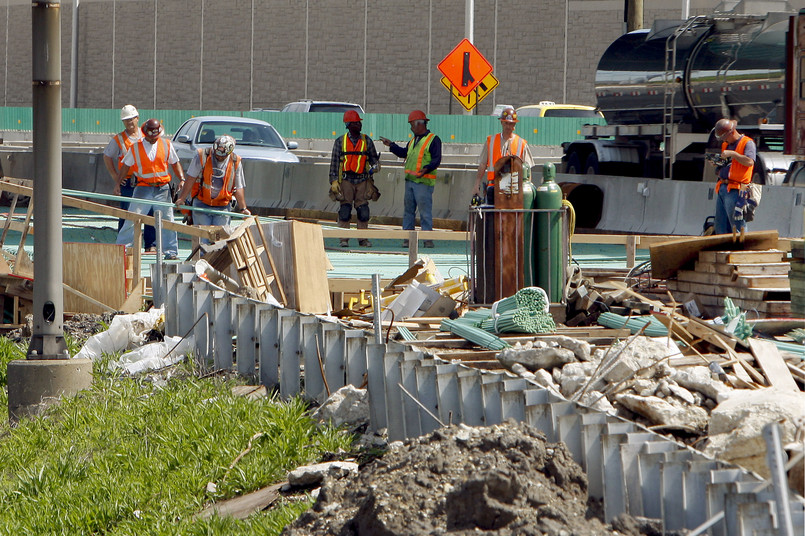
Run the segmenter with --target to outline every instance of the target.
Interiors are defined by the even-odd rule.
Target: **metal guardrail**
[[[695,529],[714,536],[777,535],[781,529],[773,489],[756,475],[731,464],[718,461],[638,425],[564,399],[524,379],[505,372],[482,371],[456,363],[449,363],[400,343],[374,344],[362,329],[352,329],[323,317],[299,313],[232,294],[197,278],[192,264],[165,264],[161,281],[152,271],[153,285],[159,287],[157,294],[165,297],[166,335],[195,335],[197,357],[219,369],[235,370],[245,374],[258,374],[262,384],[277,389],[282,397],[302,396],[321,403],[327,398],[323,376],[332,392],[345,385],[368,385],[372,430],[386,429],[390,440],[400,440],[431,432],[444,423],[491,426],[510,418],[526,422],[544,432],[549,442],[562,441],[587,474],[589,496],[602,500],[607,522],[622,513],[661,519],[665,530]],[[805,532],[805,503],[800,499],[789,500],[792,527],[797,535]]]

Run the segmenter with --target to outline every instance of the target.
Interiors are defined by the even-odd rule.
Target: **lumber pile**
[[[805,317],[805,240],[792,240],[790,267],[788,275],[791,292],[791,312],[793,315]]]
[[[698,256],[693,269],[679,270],[676,274],[676,279],[667,279],[667,287],[680,300],[688,301],[691,295],[705,307],[712,310],[716,316],[722,314],[724,298],[729,297],[740,309],[757,311],[761,316],[786,316],[791,314],[791,294],[788,276],[790,265],[786,257],[786,252],[776,249],[765,250],[725,251],[699,251]]]

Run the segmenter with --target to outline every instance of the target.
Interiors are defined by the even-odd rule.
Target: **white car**
[[[342,113],[348,110],[354,110],[360,114],[365,113],[360,105],[353,103],[329,101],[302,100],[286,104],[281,111],[284,112],[319,112]]]
[[[172,140],[174,146],[183,165],[190,161],[198,149],[210,147],[215,139],[222,135],[231,135],[236,141],[235,152],[242,158],[256,160],[290,163],[299,163],[299,158],[290,151],[299,147],[296,142],[286,142],[272,125],[264,121],[256,119],[230,116],[202,116],[189,119],[178,129]]]

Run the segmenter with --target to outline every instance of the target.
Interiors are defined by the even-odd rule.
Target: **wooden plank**
[[[743,243],[733,242],[732,235],[717,235],[706,237],[688,237],[651,245],[650,251],[653,278],[666,279],[672,277],[678,270],[693,264],[701,251],[719,249],[723,250],[728,249],[742,250],[747,249],[770,249],[778,247],[778,231],[756,231],[746,233]]]
[[[255,512],[263,510],[278,500],[281,495],[279,490],[288,482],[282,482],[258,490],[247,494],[216,503],[206,508],[194,516],[194,519],[207,519],[215,515],[222,517],[231,517],[237,519],[245,519]]]
[[[21,258],[25,253],[24,247],[30,227],[30,221],[33,215],[34,198],[30,198],[28,208],[24,223],[24,227],[19,242],[15,262],[15,273],[19,274],[23,273],[17,268],[22,266],[22,262]]]
[[[731,267],[731,271],[739,275],[786,275],[791,265],[789,262],[782,262],[778,263],[754,264],[738,264],[728,265]]]
[[[738,286],[749,288],[757,288],[790,290],[789,279],[787,275],[740,275],[736,277],[735,282]]]
[[[117,310],[123,305],[127,297],[126,288],[125,249],[123,245],[110,244],[65,242],[63,246],[63,282],[100,303]],[[107,309],[70,292],[64,296],[64,311],[100,314]]]
[[[411,231],[398,229],[358,229],[330,228],[322,227],[322,234],[323,238],[357,238],[380,239],[408,239]],[[460,241],[465,241],[469,240],[469,234],[464,231],[431,230],[433,231],[417,231],[419,240]]]
[[[293,221],[291,225],[291,244],[293,252],[293,265],[295,273],[296,297],[295,308],[301,312],[320,314],[329,312],[331,308],[329,288],[326,271],[326,257],[321,229],[319,225]]]
[[[774,343],[757,339],[749,338],[749,344],[758,364],[772,387],[784,390],[793,390],[799,392],[800,390],[792,375]]]
[[[768,300],[773,301],[784,301],[790,299],[790,291],[783,289],[746,288],[731,286],[723,286],[684,282],[678,282],[675,286],[677,291],[686,292],[692,292],[696,294],[725,297],[764,301]]]
[[[278,301],[283,305],[287,305],[287,300],[281,279],[280,279],[273,256],[268,246],[268,242],[262,227],[255,217],[256,228],[260,237],[264,252],[267,258],[273,279],[273,284],[276,288]],[[343,301],[343,295],[342,297],[342,303]]]
[[[783,262],[786,258],[786,253],[775,248],[760,250],[761,249],[741,251],[701,251],[699,255],[699,260],[703,262],[709,262],[729,264],[755,264],[776,263]]]

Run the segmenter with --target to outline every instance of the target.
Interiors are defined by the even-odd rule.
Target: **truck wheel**
[[[582,168],[580,159],[578,153],[572,152],[569,156],[567,161],[566,168],[565,172],[569,174],[582,174]]]
[[[587,157],[585,168],[585,174],[594,175],[599,174],[599,161],[596,153],[594,152]]]

